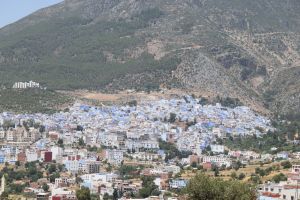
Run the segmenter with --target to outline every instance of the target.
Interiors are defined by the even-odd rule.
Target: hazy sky
[[[14,22],[28,15],[41,8],[49,6],[60,2],[64,0],[0,0],[0,28],[6,25]]]

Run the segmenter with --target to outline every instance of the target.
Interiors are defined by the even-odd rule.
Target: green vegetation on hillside
[[[9,194],[23,194],[25,187],[29,186],[30,182],[36,182],[40,179],[43,178],[43,171],[47,169],[47,171],[48,176],[44,178],[49,178],[49,179],[52,183],[56,180],[54,179],[59,177],[59,173],[63,171],[63,165],[59,165],[54,164],[46,165],[43,166],[43,163],[39,163],[39,161],[35,161],[37,162],[26,162],[24,165],[17,161],[15,166],[11,166],[10,167],[8,163],[4,163],[6,164],[0,172],[0,177],[5,176],[6,180],[5,192]],[[49,189],[49,187],[43,185],[43,189]]]
[[[69,97],[53,91],[48,90],[32,89],[21,90],[9,89],[2,89],[0,92],[0,112],[9,111],[19,113],[52,113],[60,110],[64,105],[68,105],[71,101]]]
[[[137,57],[131,57],[128,53],[139,45],[143,45],[145,37],[134,35],[137,30],[147,27],[149,23],[158,18],[163,14],[157,7],[142,11],[140,14],[134,16],[129,20],[122,20],[102,21],[95,23],[91,23],[92,19],[86,19],[76,16],[58,17],[54,17],[47,21],[26,28],[19,32],[15,32],[0,42],[0,56],[6,57],[0,64],[0,76],[1,84],[9,86],[18,81],[34,80],[52,89],[77,89],[81,88],[96,89],[102,88],[113,80],[128,74],[147,73],[151,73],[157,70],[165,70],[169,71],[174,70],[178,63],[174,57],[167,57],[157,62],[153,56],[145,52]],[[159,78],[155,82],[159,82]]]
[[[152,177],[147,177],[145,176],[141,178],[143,182],[142,183],[142,189],[139,190],[139,196],[143,198],[146,198],[150,196],[159,196],[160,192],[157,185],[155,185],[154,180],[154,178]]]
[[[82,188],[76,191],[76,196],[78,200],[91,200],[91,196],[90,191],[88,188],[82,187]]]
[[[219,103],[223,106],[225,107],[234,108],[239,106],[243,106],[242,102],[237,98],[235,98],[227,97],[223,98],[219,96],[218,95],[214,101],[215,103]]]
[[[173,159],[177,157],[181,159],[182,158],[187,158],[190,154],[191,156],[192,152],[186,151],[179,151],[176,146],[176,145],[172,143],[166,142],[160,139],[159,142],[159,148],[162,150],[164,150],[166,155],[165,160],[166,161]]]
[[[250,185],[235,180],[231,181],[225,181],[221,179],[215,178],[211,178],[204,174],[199,174],[191,180],[186,189],[185,192],[188,197],[187,200],[222,200],[253,200],[257,199],[256,196],[255,188]]]
[[[230,149],[249,150],[253,150],[257,152],[265,152],[274,153],[282,151],[291,151],[293,152],[300,151],[300,146],[291,142],[294,140],[300,140],[298,135],[300,128],[300,122],[296,120],[291,122],[292,121],[272,122],[276,129],[274,132],[269,131],[269,132],[261,137],[258,137],[254,135],[243,138],[240,137],[234,138],[231,137],[225,140],[224,144]],[[275,151],[271,151],[272,146],[278,149]]]

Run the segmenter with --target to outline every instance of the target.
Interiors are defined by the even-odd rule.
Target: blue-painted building
[[[186,187],[188,183],[188,181],[183,179],[174,179],[170,181],[169,184],[170,188],[175,189],[181,189]]]
[[[0,153],[0,164],[3,164],[5,161],[5,155],[2,153]]]

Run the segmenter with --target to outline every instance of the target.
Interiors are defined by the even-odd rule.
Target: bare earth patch
[[[179,98],[185,95],[191,95],[193,94],[197,97],[203,97],[211,99],[218,95],[205,90],[200,90],[195,91],[195,90],[172,89],[168,90],[167,89],[159,92],[152,92],[148,93],[144,92],[135,92],[130,90],[122,91],[113,94],[109,93],[104,93],[97,91],[80,90],[74,91],[58,91],[60,92],[81,101],[81,102],[88,103],[94,102],[95,103],[123,104],[133,100],[137,100],[138,102],[145,101],[152,101],[164,99]],[[266,115],[270,112],[261,105],[254,104],[251,102],[243,102],[255,111],[262,114]]]

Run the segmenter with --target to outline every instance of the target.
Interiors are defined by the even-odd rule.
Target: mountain
[[[288,113],[292,111],[298,112],[300,108],[300,0],[253,0],[249,1],[233,0],[216,0],[212,1],[202,0],[67,0],[59,4],[41,10],[19,21],[0,30],[0,85],[9,86],[16,81],[35,80],[52,89],[96,89],[109,91],[133,88],[140,89],[155,89],[160,86],[177,87],[213,95],[236,97],[246,104],[256,107],[267,107],[276,112]]]

